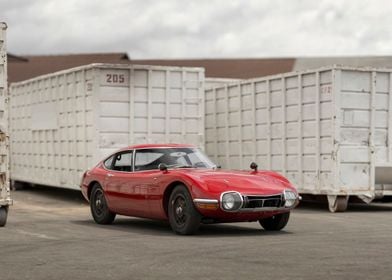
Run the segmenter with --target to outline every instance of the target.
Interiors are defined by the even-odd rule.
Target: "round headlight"
[[[243,203],[243,199],[241,195],[239,193],[235,192],[226,192],[228,193],[223,193],[221,197],[222,208],[227,211],[235,211],[241,208]]]
[[[296,193],[290,190],[285,190],[284,193],[285,203],[285,207],[293,207],[295,204],[297,200],[297,196]]]

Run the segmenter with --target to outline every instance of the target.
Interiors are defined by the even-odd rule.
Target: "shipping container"
[[[206,90],[206,150],[208,155],[224,168],[247,169],[252,161],[258,163],[259,168],[277,171],[286,176],[298,189],[301,194],[326,195],[332,212],[345,210],[350,196],[357,197],[368,203],[377,198],[392,196],[392,69],[355,68],[335,66],[314,70],[289,73],[249,80],[234,84]]]
[[[8,108],[7,102],[8,94],[7,87],[8,89],[7,72],[7,63],[6,40],[6,34],[7,24],[0,22],[0,227],[5,226],[7,219],[9,206],[12,204],[10,193],[9,176],[8,131]]]
[[[72,189],[78,189],[83,172],[90,168],[104,157],[118,149],[135,143],[189,143],[204,148],[204,68],[192,68],[128,65],[93,64],[50,74],[12,84],[10,88],[11,174],[11,180]]]
[[[205,80],[205,89],[207,89],[222,86],[228,84],[230,84],[242,81],[242,79],[224,78],[210,78],[206,77]]]

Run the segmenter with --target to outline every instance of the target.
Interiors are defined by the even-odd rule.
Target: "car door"
[[[149,205],[150,217],[160,219],[165,217],[162,205],[164,186],[168,184],[168,177],[159,170],[158,167],[160,163],[169,164],[165,160],[166,156],[165,153],[165,149],[161,149],[140,149],[135,151],[135,162],[134,166],[135,174],[135,179],[134,183],[137,187],[142,189],[146,195],[146,200]]]
[[[146,190],[138,186],[138,180],[133,171],[133,155],[134,151],[132,150],[118,153],[114,157],[112,165],[105,178],[105,188],[109,203],[109,204],[114,211],[120,214],[143,217],[149,217],[149,207],[146,198]]]

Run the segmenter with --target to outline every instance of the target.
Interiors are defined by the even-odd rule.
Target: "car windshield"
[[[135,170],[147,170],[158,169],[159,164],[163,163],[169,168],[216,168],[216,166],[213,162],[209,160],[207,156],[202,153],[199,149],[195,148],[158,148],[154,149],[141,149],[136,151],[135,162]]]

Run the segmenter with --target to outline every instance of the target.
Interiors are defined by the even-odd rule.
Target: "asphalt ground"
[[[156,221],[118,216],[114,224],[109,226],[95,225],[90,215],[89,208],[79,192],[40,187],[15,191],[12,194],[15,203],[10,209],[7,226],[0,229],[0,279],[197,279],[380,279],[392,279],[392,204],[351,205],[346,213],[329,213],[325,204],[314,204],[304,203],[292,212],[288,226],[282,232],[267,232],[262,230],[258,223],[247,223],[203,225],[196,236],[179,236],[174,234],[167,223]]]

